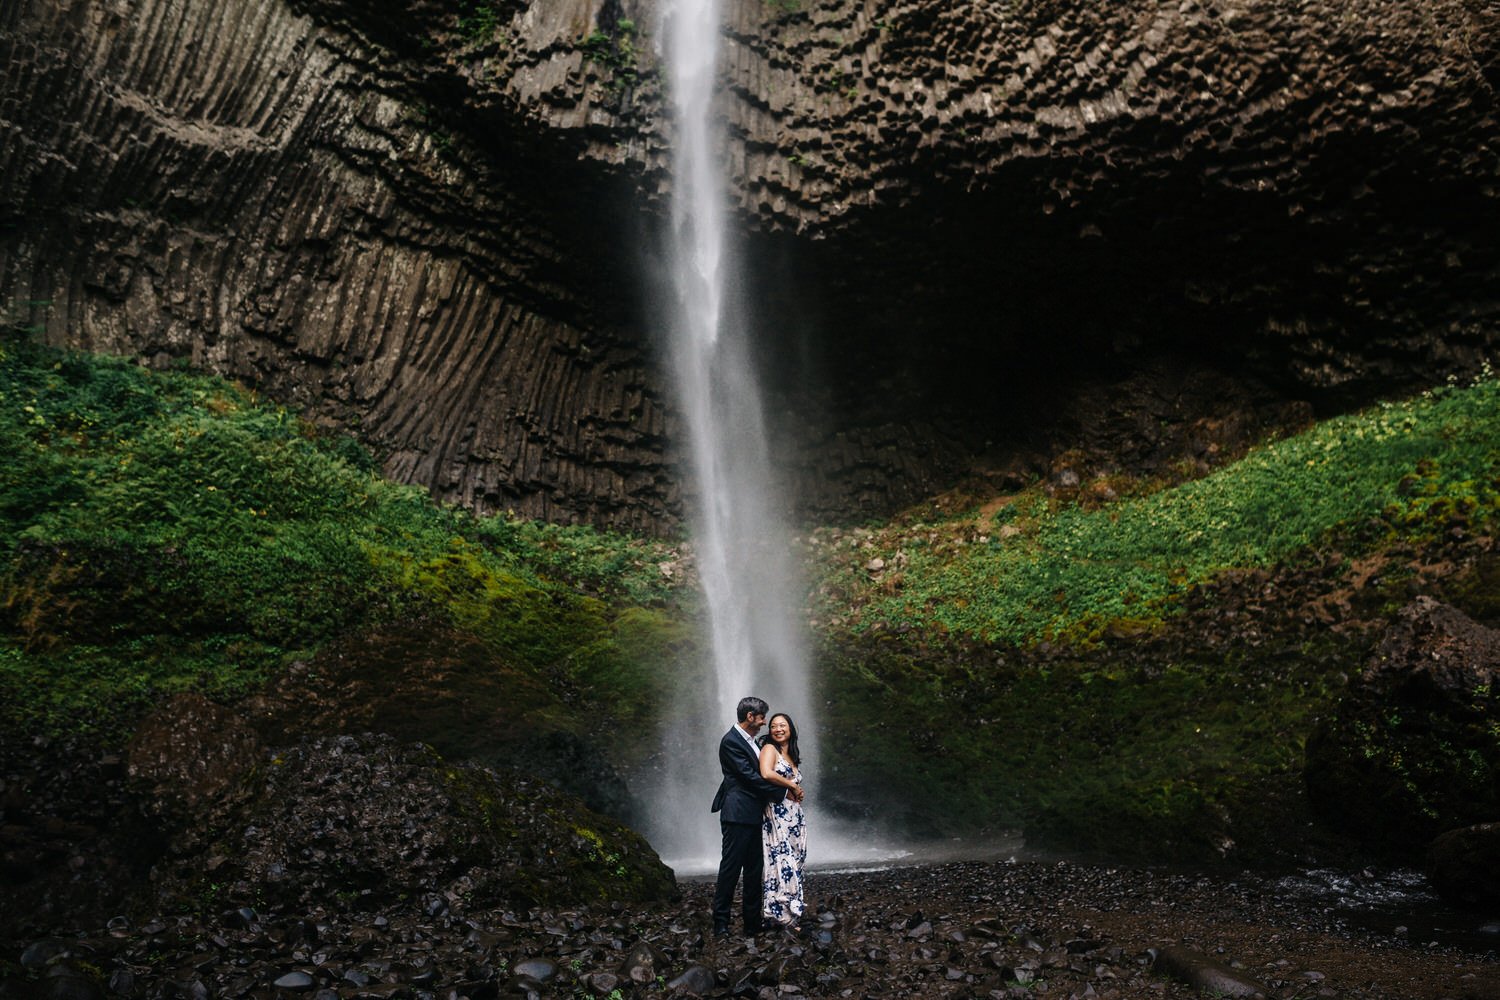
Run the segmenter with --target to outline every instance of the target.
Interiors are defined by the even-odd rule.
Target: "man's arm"
[[[725,775],[760,798],[780,802],[787,789],[766,780],[759,774],[758,761],[753,760],[749,747],[737,748],[729,741],[741,739],[732,733],[721,743],[719,753],[721,768]]]

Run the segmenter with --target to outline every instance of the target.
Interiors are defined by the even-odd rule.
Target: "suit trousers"
[[[763,863],[762,829],[760,825],[721,822],[722,849],[713,904],[713,922],[715,931],[729,930],[735,887],[743,876],[742,913],[745,933],[750,936],[760,932],[761,926]]]

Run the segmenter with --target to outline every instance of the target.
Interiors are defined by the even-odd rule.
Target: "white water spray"
[[[692,518],[696,560],[707,604],[714,671],[709,684],[680,686],[679,703],[667,718],[669,751],[664,798],[653,805],[651,841],[677,870],[703,870],[717,864],[719,835],[717,819],[707,809],[718,782],[717,739],[732,722],[736,701],[753,693],[790,714],[799,726],[804,759],[816,760],[815,725],[807,689],[806,653],[796,612],[801,592],[788,552],[788,536],[772,503],[781,493],[774,484],[744,310],[736,303],[733,256],[727,237],[727,194],[721,182],[724,137],[713,112],[720,33],[718,0],[677,0],[666,9],[665,36],[677,135],[673,166],[672,222],[668,252],[675,303],[670,319],[679,404],[686,419],[697,502]]]

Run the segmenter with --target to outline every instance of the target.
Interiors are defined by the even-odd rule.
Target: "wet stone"
[[[311,990],[316,985],[313,977],[304,971],[296,970],[282,975],[273,982],[273,986],[279,989],[302,992]]]
[[[93,978],[83,971],[59,965],[51,969],[43,981],[39,995],[42,1000],[103,1000],[105,993],[103,989]]]
[[[592,991],[601,996],[607,996],[616,990],[620,985],[621,981],[619,976],[609,972],[597,972],[587,977],[587,984]]]
[[[685,993],[696,996],[700,996],[708,993],[714,989],[716,985],[714,974],[708,969],[701,965],[692,965],[667,983],[668,991]]]
[[[532,978],[516,976],[510,981],[509,994],[530,998],[538,998],[542,996],[543,986]]]
[[[523,976],[533,979],[540,983],[545,984],[549,982],[557,975],[558,969],[556,964],[544,958],[533,958],[517,963],[513,970],[516,975]]]
[[[46,967],[52,960],[71,953],[66,942],[54,939],[44,939],[34,942],[25,948],[20,957],[20,963],[23,968],[34,970]]]

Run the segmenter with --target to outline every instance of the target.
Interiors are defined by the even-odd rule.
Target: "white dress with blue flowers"
[[[764,920],[785,926],[791,925],[801,918],[804,910],[803,875],[807,852],[805,822],[802,804],[789,796],[782,802],[767,805],[762,823],[764,867],[762,912]],[[801,772],[785,758],[780,756],[775,766],[776,773],[801,785]]]

